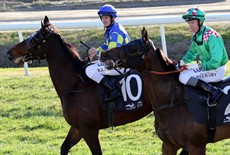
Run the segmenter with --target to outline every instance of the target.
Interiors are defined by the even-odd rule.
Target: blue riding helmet
[[[98,14],[100,17],[103,16],[109,16],[107,15],[111,16],[110,15],[115,18],[117,17],[117,12],[115,8],[111,5],[109,4],[105,4],[107,5],[102,6],[98,12]]]

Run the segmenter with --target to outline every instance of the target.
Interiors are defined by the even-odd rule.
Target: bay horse
[[[100,101],[98,93],[97,84],[93,82],[85,75],[84,68],[86,66],[86,62],[80,59],[79,54],[76,48],[65,41],[65,39],[61,36],[59,32],[49,21],[48,17],[45,15],[44,21],[40,23],[42,28],[32,34],[26,39],[20,43],[14,46],[8,51],[9,59],[20,65],[27,61],[45,59],[48,64],[49,73],[55,89],[60,99],[64,117],[67,122],[71,126],[67,135],[61,147],[60,155],[67,155],[70,149],[75,145],[83,138],[87,144],[93,155],[101,155],[102,151],[98,135],[100,129],[109,128],[108,117],[108,112],[100,107]],[[134,111],[126,112],[128,111],[114,111],[113,124],[115,126],[123,125],[140,119],[152,112],[152,107],[150,102],[145,102],[144,106]]]
[[[206,155],[206,144],[209,143],[207,130],[207,126],[196,121],[190,111],[187,103],[184,99],[184,94],[185,92],[184,85],[179,82],[178,78],[179,74],[174,61],[169,59],[159,48],[155,48],[148,36],[147,30],[143,27],[142,34],[142,38],[134,40],[125,45],[111,49],[101,54],[100,59],[103,62],[107,61],[106,65],[112,62],[112,66],[117,67],[125,67],[137,69],[141,73],[144,83],[144,88],[148,90],[146,95],[149,99],[153,107],[155,116],[155,129],[158,136],[163,141],[162,148],[162,155],[176,155],[180,148],[184,149],[184,154],[199,155]],[[230,138],[230,124],[222,125],[217,126],[214,138],[212,142],[216,142],[225,139]],[[228,99],[228,107],[230,108],[229,94],[226,98]],[[228,80],[228,91],[230,88],[230,80]],[[229,112],[226,118],[230,119]]]

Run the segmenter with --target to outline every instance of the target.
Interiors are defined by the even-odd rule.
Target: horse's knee
[[[179,148],[171,144],[167,143],[167,144],[163,142],[162,149],[162,155],[176,155],[178,150],[179,150]]]

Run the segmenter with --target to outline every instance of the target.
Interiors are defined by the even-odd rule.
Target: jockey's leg
[[[116,87],[114,82],[110,80],[106,77],[104,77],[100,82],[101,85],[110,92],[110,96],[103,101],[107,102],[110,101],[121,96],[121,93],[120,92]]]
[[[219,88],[215,87],[212,85],[199,79],[194,77],[190,77],[190,78],[186,84],[187,85],[188,85],[201,88],[205,90],[207,92],[212,95],[211,100],[210,98],[210,103],[212,103],[216,102],[223,93],[223,91]]]
[[[119,75],[119,73],[117,71],[113,70],[106,70],[103,63],[99,62],[94,64],[93,64],[86,67],[86,75],[90,78],[96,82],[100,84],[107,90],[110,92],[110,96],[103,101],[107,102],[110,101],[121,96],[121,94],[119,90],[116,87],[114,82],[110,80],[106,77],[103,75],[110,75],[114,76],[115,75]]]
[[[180,73],[179,79],[181,83],[195,87],[197,87],[201,88],[211,95],[211,98],[209,99],[209,103],[213,103],[217,101],[219,97],[223,94],[222,90],[213,86],[214,85],[209,84],[209,82],[216,82],[221,81],[224,77],[226,71],[225,70],[226,67],[225,66],[221,66],[215,70],[211,70],[207,71],[203,69],[200,69],[188,70]]]

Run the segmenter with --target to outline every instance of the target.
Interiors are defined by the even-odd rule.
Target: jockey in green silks
[[[228,61],[228,56],[224,44],[224,42],[220,34],[211,28],[204,25],[204,22],[206,18],[205,12],[196,7],[194,8],[189,8],[185,14],[181,17],[188,23],[188,25],[193,34],[192,39],[192,43],[190,47],[185,56],[179,61],[178,66],[182,66],[193,61],[199,56],[200,62],[202,63],[196,64],[192,64],[188,65],[187,70],[180,73],[179,79],[181,83],[192,86],[201,88],[205,90],[211,96],[210,101],[212,103],[216,102],[219,97],[223,94],[222,90],[211,85],[209,82],[216,82],[220,81],[224,78],[226,71],[226,64]]]

